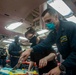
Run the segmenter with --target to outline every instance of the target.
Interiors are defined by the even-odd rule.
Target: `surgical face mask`
[[[46,27],[50,30],[54,30],[55,28],[55,27],[54,23],[50,23],[52,22],[48,23],[47,22]]]
[[[30,43],[32,43],[31,47],[32,46],[35,46],[37,41],[37,37],[35,36],[30,39]]]

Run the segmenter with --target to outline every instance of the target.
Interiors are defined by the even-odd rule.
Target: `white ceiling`
[[[26,29],[26,28],[30,26],[30,22],[26,21],[27,16],[32,12],[32,10],[36,8],[41,4],[47,0],[0,0],[0,34],[11,36],[14,36],[12,35],[19,33],[17,34],[22,33],[24,33]],[[14,22],[18,22],[16,21],[23,21],[23,24],[19,27],[14,30],[14,32],[6,30],[5,29],[4,27],[7,25],[8,25]],[[15,33],[16,32],[18,33]]]

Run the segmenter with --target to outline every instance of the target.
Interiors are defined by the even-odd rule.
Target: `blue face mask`
[[[50,23],[52,22],[48,23],[47,22],[46,27],[50,30],[54,30],[55,28],[55,27],[54,23]]]

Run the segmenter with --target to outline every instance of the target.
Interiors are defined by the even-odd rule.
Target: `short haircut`
[[[15,39],[19,39],[19,35],[15,35],[14,38]]]
[[[14,38],[15,42],[18,42],[19,40],[19,35],[15,35]]]
[[[35,34],[37,32],[32,28],[30,28],[26,33],[25,31],[25,36],[26,38],[28,34]]]
[[[53,15],[57,14],[57,11],[52,8],[48,8],[44,11],[43,12],[41,16],[44,17],[46,13],[50,13],[48,14]]]

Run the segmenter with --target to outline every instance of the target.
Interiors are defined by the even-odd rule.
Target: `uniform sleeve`
[[[30,56],[30,60],[34,62],[35,62],[34,56],[34,52],[31,52]]]
[[[17,51],[13,49],[13,44],[10,44],[9,49],[8,50],[10,55],[17,56],[19,56],[20,55],[19,51]],[[21,46],[20,49],[21,51]]]
[[[70,54],[62,64],[68,69],[76,69],[76,26],[69,28],[70,29],[68,34],[69,36],[69,40],[71,51],[71,53]]]
[[[50,32],[46,39],[44,41],[37,45],[33,47],[33,51],[36,52],[43,52],[43,50],[49,50],[51,47],[55,42],[56,37],[54,36],[56,36],[53,30],[52,32]]]

